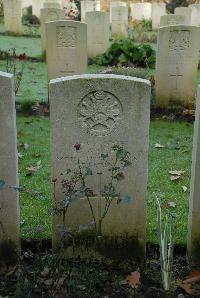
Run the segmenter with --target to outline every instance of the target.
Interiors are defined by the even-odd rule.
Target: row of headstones
[[[163,3],[133,3],[135,4],[131,4],[131,14],[133,19],[138,20],[146,19],[147,20],[152,20],[152,29],[155,30],[159,28],[159,26],[162,26],[176,24],[183,24],[187,25],[200,26],[200,4],[192,4],[188,6],[190,7],[179,7],[175,8],[174,14],[166,14],[166,5]]]
[[[87,54],[90,59],[99,54],[104,54],[110,45],[110,37],[116,35],[122,37],[126,37],[128,33],[127,34],[128,21],[127,16],[127,12],[125,7],[117,7],[113,8],[112,17],[111,32],[110,29],[110,20],[108,12],[104,12],[96,11],[86,12],[85,17],[85,23],[77,22],[77,26],[73,21],[68,27],[68,35],[65,34],[65,36],[61,34],[62,29],[55,29],[60,31],[55,33],[60,40],[62,37],[62,44],[64,44],[59,46],[69,50],[70,50],[70,41],[72,45],[73,43],[73,39],[77,39],[72,36],[77,31],[76,26],[79,28],[83,28],[81,40],[80,50],[83,54],[86,46],[87,50],[86,56]],[[52,47],[46,46],[47,42],[50,44],[54,44],[56,40],[54,35],[55,31],[51,31],[47,28],[55,26],[49,22],[56,21],[60,21],[60,25],[64,18],[64,11],[60,9],[52,8],[42,8],[41,11],[41,36],[42,50],[44,53],[47,49],[47,56],[49,56],[49,52],[51,52]],[[73,60],[73,56],[68,58]],[[71,42],[69,39],[72,38]],[[70,26],[73,24],[72,28]]]
[[[109,155],[114,144],[122,146],[130,152],[132,164],[127,170],[125,179],[118,183],[121,195],[128,193],[133,200],[123,204],[119,204],[115,200],[102,226],[103,235],[111,237],[116,240],[116,237],[136,239],[135,249],[139,248],[141,256],[145,251],[147,180],[149,127],[150,117],[150,82],[137,78],[112,75],[79,75],[52,80],[50,84],[50,106],[52,169],[52,176],[57,179],[54,197],[58,203],[63,200],[62,178],[67,169],[73,169],[76,164],[76,153],[73,146],[78,142],[80,146],[79,159],[79,166],[89,166],[93,173],[90,179],[90,184],[95,194],[99,194],[97,179],[99,171],[103,173],[101,185],[108,183],[110,174],[102,162],[101,155]],[[15,244],[19,253],[20,250],[20,226],[18,191],[17,141],[16,124],[15,101],[12,75],[0,72],[0,95],[0,115],[1,121],[0,128],[1,132],[0,137],[0,246],[11,245]],[[200,88],[199,90],[196,113],[196,120],[194,137],[193,156],[188,233],[188,246],[191,259],[199,263],[200,237],[200,157]],[[86,198],[72,202],[67,214],[65,225],[73,230],[79,230],[80,225],[86,225],[92,221]],[[54,215],[53,242],[54,248],[59,247],[60,236],[58,228],[63,224],[61,216]],[[93,211],[98,214],[97,197],[92,197]]]
[[[56,8],[60,8],[61,4],[60,4],[59,0],[3,0],[4,18],[4,22],[6,31],[11,32],[18,34],[22,34],[22,17],[23,9],[28,8],[26,7],[32,6],[32,12],[34,16],[40,17],[40,9],[43,8],[53,7]]]
[[[161,107],[165,107],[178,105],[187,107],[190,104],[194,102],[198,67],[200,43],[200,27],[179,25],[166,26],[159,29],[158,40],[158,45],[156,59],[156,72],[155,79],[156,101],[157,105]],[[101,12],[90,12],[86,14],[88,26],[84,23],[71,21],[55,21],[46,23],[46,50],[48,74],[49,80],[68,75],[83,74],[87,72],[87,55],[92,56],[104,52],[107,48],[109,44],[109,18],[107,13]]]

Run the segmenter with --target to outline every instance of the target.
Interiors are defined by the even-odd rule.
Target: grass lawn
[[[147,240],[152,242],[156,242],[156,216],[154,192],[162,197],[163,204],[169,201],[177,202],[175,210],[176,214],[176,243],[184,244],[186,240],[187,218],[188,207],[189,185],[191,161],[191,151],[192,143],[193,125],[183,122],[175,122],[156,120],[151,122],[150,133],[149,168],[149,173],[148,192],[149,190],[148,203]],[[27,190],[20,193],[21,219],[21,232],[23,238],[51,238],[51,217],[48,212],[51,205],[50,165],[49,122],[48,118],[28,117],[17,117],[18,137],[18,145],[19,151],[22,155],[19,161],[20,185]],[[184,170],[185,174],[177,181],[170,181],[169,170]],[[41,169],[34,174],[29,177],[27,167],[34,166],[41,160]],[[166,148],[158,149],[154,148],[156,143],[164,144]],[[186,186],[188,189],[185,193],[181,186]],[[24,144],[29,144],[28,149],[24,149]],[[40,232],[41,226],[46,229]]]

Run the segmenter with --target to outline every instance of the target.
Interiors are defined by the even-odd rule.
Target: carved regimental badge
[[[104,136],[110,133],[120,124],[122,112],[122,106],[119,100],[116,96],[109,92],[105,91],[95,91],[88,94],[83,98],[79,104],[78,109],[78,115],[81,125],[87,129],[87,131],[93,135],[100,136]]]

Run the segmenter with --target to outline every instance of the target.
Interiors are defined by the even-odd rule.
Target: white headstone
[[[93,57],[99,54],[101,54],[105,52],[109,47],[110,27],[109,13],[105,12],[88,12],[86,13],[87,33],[87,43],[88,55],[89,57]]]
[[[179,25],[183,24],[186,25],[190,25],[186,23],[186,17],[184,15],[170,14],[166,14],[160,17],[160,27],[170,25]]]
[[[160,17],[166,13],[166,4],[164,3],[152,3],[152,30],[158,30],[160,25]]]
[[[32,14],[36,16],[40,19],[40,11],[43,7],[45,0],[32,0]]]
[[[192,4],[190,6],[189,4],[189,8],[192,10],[191,17],[191,25],[196,26],[200,26],[200,4]]]
[[[43,7],[44,8],[54,8],[61,9],[61,6],[59,2],[54,2],[56,1],[52,2],[51,2],[48,0],[48,2],[44,2]]]
[[[200,87],[199,85],[196,106],[195,125],[194,129],[193,148],[192,168],[191,177],[190,192],[189,211],[188,234],[188,246],[189,258],[191,262],[200,265],[199,250],[200,252],[200,194],[200,182],[199,184],[200,178]]]
[[[127,4],[125,2],[119,1],[114,1],[110,2],[109,10],[110,12],[110,22],[112,22],[112,8],[115,7],[124,6],[122,7],[127,7]]]
[[[152,5],[151,3],[147,3],[143,2],[144,3],[132,3],[130,4],[131,12],[131,18],[134,20],[141,20],[146,19],[144,20],[149,20],[151,19],[152,9]]]
[[[105,201],[101,192],[110,180],[109,166],[100,154],[114,154],[113,145],[121,146],[130,153],[130,160],[133,164],[126,168],[124,180],[118,181],[118,190],[121,196],[127,195],[133,199],[117,205],[117,197],[114,198],[107,215],[102,223],[102,234],[106,237],[111,237],[111,243],[115,246],[113,240],[120,239],[122,246],[125,239],[135,239],[135,249],[143,256],[145,249],[146,215],[147,181],[148,146],[150,107],[150,85],[149,81],[131,77],[112,75],[82,75],[53,80],[50,83],[51,136],[52,168],[52,176],[57,178],[55,190],[56,202],[62,201],[63,197],[61,181],[66,178],[64,173],[69,169],[74,170],[77,165],[77,154],[73,144],[79,143],[81,147],[78,153],[80,165],[84,168],[89,167],[94,175],[88,177],[87,181],[95,196],[90,197],[97,218],[101,218]],[[93,221],[88,202],[83,193],[83,198],[73,201],[66,215],[66,227],[77,231],[81,225],[87,225]],[[59,247],[59,238],[58,226],[63,224],[61,216],[54,216],[54,223],[53,242],[54,248]],[[99,181],[99,172],[103,173]],[[100,198],[94,197],[100,195]]]
[[[22,9],[21,0],[3,0],[4,16],[4,22],[6,31],[12,32],[17,34],[21,34],[22,32],[22,25],[21,21],[22,15]]]
[[[190,25],[191,23],[191,21],[192,9],[188,7],[179,7],[175,8],[175,9],[174,13],[180,15],[184,15],[186,18],[186,23]]]
[[[45,22],[47,22],[59,20],[63,20],[65,19],[65,15],[64,10],[55,8],[42,8],[40,12],[41,20],[40,18],[41,28],[41,39],[42,51],[46,51],[46,31]]]
[[[112,19],[111,23],[112,33],[113,37],[115,35],[119,37],[127,37],[128,35],[128,7],[119,6],[117,7],[113,7],[112,10]]]
[[[73,21],[55,21],[46,23],[46,53],[47,59],[48,77],[50,81],[50,79],[62,77],[68,75],[81,74],[86,73],[87,67],[87,26],[85,23]]]
[[[81,1],[81,21],[84,22],[85,22],[85,16],[86,12],[95,11],[96,6],[95,5],[94,1],[90,0],[83,0],[85,1]]]
[[[3,180],[6,184],[6,188],[0,189],[0,251],[3,245],[5,251],[6,243],[12,247],[14,251],[19,252],[20,247],[19,232],[20,219],[19,214],[19,208],[18,193],[14,187],[18,187],[18,164],[17,141],[16,118],[15,104],[14,85],[13,75],[6,73],[0,72],[0,120],[1,118],[0,125],[0,173],[1,187]]]
[[[156,98],[157,104],[161,107],[166,107],[169,105],[180,105],[187,106],[187,104],[194,100],[195,95],[197,71],[199,58],[200,30],[198,27],[179,25],[162,27],[159,29],[158,40],[158,46],[156,62],[156,74],[155,78],[156,82],[155,89],[156,87]]]
[[[24,8],[28,8],[26,7],[32,6],[32,0],[23,0],[21,1],[22,9]]]

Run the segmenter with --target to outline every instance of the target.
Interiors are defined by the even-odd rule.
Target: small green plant
[[[15,94],[17,94],[19,90],[22,80],[24,72],[25,65],[26,55],[25,53],[20,53],[18,56],[15,48],[11,48],[6,51],[0,51],[0,57],[5,60],[6,60],[5,69],[6,72],[14,75],[15,85]]]
[[[97,173],[98,179],[98,192],[88,187],[89,177],[93,175],[93,170],[90,168],[82,165],[80,156],[81,144],[75,144],[74,146],[77,156],[77,164],[74,169],[68,169],[65,175],[62,175],[62,179],[61,181],[64,197],[65,198],[58,202],[56,196],[56,184],[59,180],[54,177],[52,181],[53,185],[53,190],[55,205],[53,208],[53,213],[62,216],[62,221],[64,228],[64,232],[62,228],[62,233],[68,231],[65,227],[65,221],[67,212],[70,205],[74,200],[86,197],[93,221],[92,224],[94,226],[95,236],[97,237],[102,236],[102,224],[114,200],[118,204],[124,202],[129,203],[132,199],[128,194],[122,195],[117,191],[118,182],[125,179],[125,169],[131,165],[130,157],[130,153],[122,147],[118,145],[112,146],[111,155],[102,153],[100,157],[101,163],[108,167],[109,176],[106,180],[106,184],[102,185],[102,182],[104,173],[100,172]],[[98,201],[98,212],[95,212],[93,202],[96,197]],[[82,227],[87,225],[82,225]]]
[[[164,221],[163,218],[161,204],[160,200],[157,195],[154,196],[156,196],[157,218],[157,223],[158,237],[160,252],[160,260],[162,277],[162,281],[164,289],[167,291],[170,289],[171,279],[172,270],[173,266],[173,259],[174,237],[174,227],[173,214],[170,212],[167,213]]]
[[[126,39],[121,39],[114,41],[110,47],[104,54],[94,57],[91,62],[98,65],[103,66],[122,66],[141,67],[145,67],[150,68],[154,67],[155,63],[155,51],[150,44],[135,44],[132,39],[128,38],[124,38]]]

